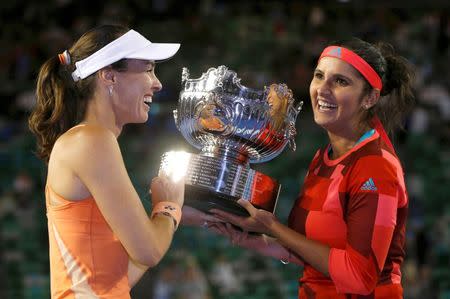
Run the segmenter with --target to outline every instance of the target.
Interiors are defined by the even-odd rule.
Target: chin
[[[148,117],[139,117],[141,118],[137,118],[129,121],[128,123],[137,124],[146,123],[148,119]]]
[[[314,119],[315,123],[325,129],[327,129],[327,127],[331,124],[333,123],[329,120],[324,119],[320,117],[314,117]]]
[[[322,125],[327,122],[321,117],[316,114],[314,114],[314,121],[316,124],[321,126]]]
[[[142,115],[140,118],[140,122],[139,120],[138,123],[144,123],[148,121],[149,117],[149,116],[148,114],[144,114],[146,115]]]

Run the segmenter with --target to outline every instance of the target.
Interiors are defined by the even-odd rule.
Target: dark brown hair
[[[37,103],[29,118],[29,128],[37,136],[37,155],[47,163],[54,144],[57,138],[69,129],[84,120],[88,100],[92,97],[96,82],[95,77],[95,73],[84,79],[74,82],[71,75],[75,68],[75,62],[79,61],[89,56],[109,43],[127,32],[128,28],[116,25],[102,25],[87,32],[80,37],[68,51],[71,59],[70,64],[66,65],[61,64],[56,54],[48,60],[41,66],[37,80],[36,95]],[[125,60],[121,60],[111,65],[112,68],[121,71],[126,70],[127,65]]]
[[[401,127],[405,117],[414,105],[414,94],[412,85],[414,76],[413,68],[409,62],[403,57],[396,54],[392,46],[387,43],[378,43],[374,45],[356,38],[335,43],[334,45],[341,46],[354,52],[364,59],[377,73],[382,80],[383,86],[380,92],[380,99],[377,104],[370,108],[365,115],[363,121],[369,123],[374,115],[378,116],[384,126],[387,133],[391,133],[396,127]],[[364,91],[366,95],[373,89],[365,77],[366,85]]]

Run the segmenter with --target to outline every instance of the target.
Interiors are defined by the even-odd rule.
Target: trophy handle
[[[299,113],[302,109],[302,107],[304,103],[303,101],[300,101],[295,109],[296,109],[297,113]]]
[[[176,109],[174,110],[173,111],[173,115],[175,124],[178,130],[181,132],[179,125],[178,116],[178,110]]]
[[[295,124],[292,120],[288,125],[287,131],[287,135],[289,147],[291,150],[295,152],[296,150],[296,145],[295,138],[297,133],[296,131]]]
[[[189,79],[190,73],[189,74],[189,69],[185,67],[183,67],[182,70],[181,82],[183,86]]]
[[[296,151],[296,144],[295,139],[297,132],[295,126],[295,122],[291,121],[290,121],[288,125],[288,127],[286,136],[288,140],[289,147],[292,151]],[[301,100],[295,108],[296,114],[297,114],[302,110],[303,102]]]

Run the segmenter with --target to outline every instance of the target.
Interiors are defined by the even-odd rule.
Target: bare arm
[[[199,210],[189,206],[185,205],[184,205],[182,209],[182,214],[181,223],[182,225],[191,226],[200,226],[198,227],[204,226],[209,222],[219,222],[221,221],[213,216],[213,215],[205,213]]]
[[[250,213],[251,217],[241,217],[218,210],[214,210],[215,216],[247,230],[262,232],[275,238],[277,243],[290,249],[295,257],[310,264],[316,269],[329,277],[329,269],[328,265],[330,248],[327,246],[313,240],[308,239],[303,235],[293,230],[279,222],[273,214],[267,211],[255,208],[251,203],[239,199],[239,203]]]
[[[97,204],[105,219],[128,253],[131,259],[142,265],[153,266],[157,264],[168,249],[171,242],[174,230],[174,223],[172,218],[162,215],[158,215],[152,219],[148,217],[126,171],[118,144],[113,134],[103,128],[91,127],[81,132],[74,149],[69,150],[74,154],[68,156],[71,167],[84,184],[95,199]],[[172,186],[166,178],[158,178],[152,182],[152,193],[156,193],[163,198],[153,199],[153,203],[157,200],[178,201],[182,206],[184,194],[184,182]]]
[[[279,243],[289,248],[316,269],[324,274],[324,275],[329,276],[329,268],[328,268],[330,248],[327,246],[313,240],[308,239],[303,235],[282,224],[278,221],[274,221],[269,228],[271,235],[277,238]]]
[[[298,265],[303,265],[304,263],[298,256],[289,249],[281,244],[277,239],[266,235],[256,234],[248,234],[248,232],[239,230],[228,223],[210,223],[210,229],[229,238],[233,244],[259,253],[259,254],[277,259],[287,263],[294,263]]]

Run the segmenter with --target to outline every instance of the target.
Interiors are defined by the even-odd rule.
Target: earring
[[[108,86],[109,95],[111,98],[113,91],[113,86]]]

